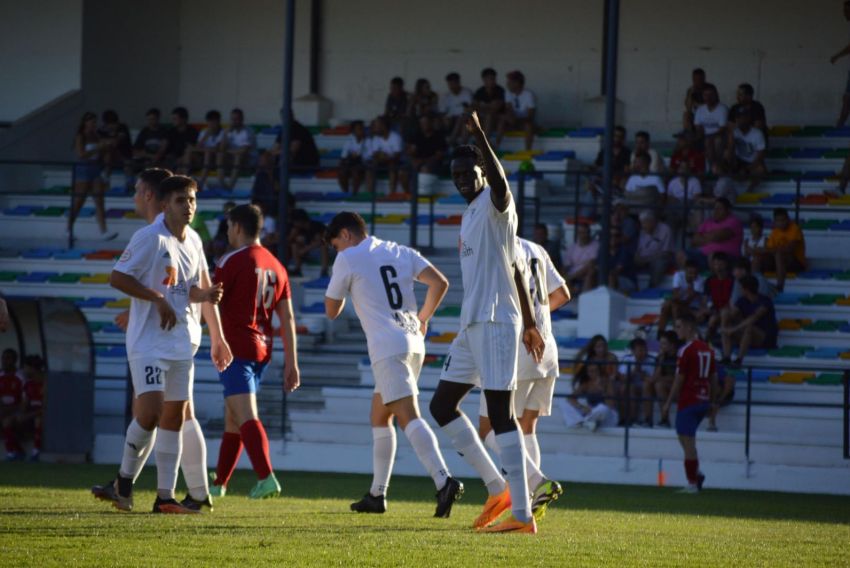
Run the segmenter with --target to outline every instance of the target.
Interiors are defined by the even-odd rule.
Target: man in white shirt
[[[658,324],[658,338],[666,329],[667,324],[671,319],[675,320],[681,314],[702,311],[707,307],[707,296],[705,292],[705,280],[699,273],[699,266],[693,259],[685,261],[684,270],[679,270],[674,274],[672,295],[663,301]]]
[[[457,147],[451,167],[453,180],[460,194],[469,204],[463,215],[460,232],[459,247],[464,294],[460,319],[461,327],[449,350],[439,384],[430,404],[431,414],[451,441],[454,447],[479,474],[487,487],[489,496],[482,513],[472,525],[482,532],[537,532],[537,525],[532,513],[526,472],[529,467],[539,483],[543,478],[535,464],[528,459],[513,411],[512,399],[515,388],[519,344],[521,340],[537,362],[541,360],[545,344],[537,328],[525,281],[516,264],[516,210],[504,171],[489,142],[476,113],[472,112],[467,119],[467,127],[478,145]],[[509,484],[501,475],[486,452],[473,425],[458,406],[474,386],[482,388],[487,399],[488,412]],[[513,514],[505,521],[491,526],[509,507]]]
[[[371,129],[371,136],[366,144],[364,156],[366,167],[366,185],[369,192],[375,192],[376,176],[379,170],[388,170],[390,194],[395,194],[400,182],[404,193],[409,193],[409,174],[406,168],[400,167],[402,157],[403,143],[401,136],[388,128],[387,122],[384,117],[378,117],[373,121]]]
[[[201,341],[200,312],[197,303],[218,303],[222,288],[210,286],[202,245],[196,233],[188,230],[196,209],[195,195],[197,188],[193,179],[183,176],[171,176],[159,184],[159,194],[164,213],[162,218],[136,232],[114,267],[109,284],[132,298],[126,343],[130,370],[136,402],[134,406],[135,418],[128,427],[122,462],[117,479],[102,488],[101,499],[108,500],[121,510],[132,510],[132,485],[143,465],[142,452],[153,436],[154,427],[158,429],[154,450],[157,464],[158,490],[153,509],[155,513],[194,513],[198,510],[187,507],[174,499],[177,471],[182,451],[181,429],[192,387],[194,372],[193,358]],[[232,357],[217,317],[210,322],[211,358],[220,371],[230,364]]]
[[[225,188],[232,189],[235,184],[241,170],[251,165],[255,158],[256,142],[253,130],[244,125],[244,115],[242,109],[234,108],[230,115],[230,124],[220,145],[218,163],[220,169],[219,178]],[[231,170],[231,176],[229,182],[225,178],[225,171],[229,166]]]
[[[646,131],[638,131],[635,136],[634,148],[630,157],[630,168],[634,170],[635,166],[636,157],[642,154],[647,154],[650,158],[649,172],[656,174],[663,174],[665,170],[664,162],[657,150],[651,147],[650,142],[650,134]]]
[[[730,165],[731,172],[740,178],[749,180],[748,191],[754,191],[762,178],[767,172],[765,161],[766,143],[763,132],[752,125],[752,115],[748,112],[738,112],[735,121],[735,129],[730,134],[730,139],[724,157]]]
[[[386,495],[396,450],[394,416],[420,460],[434,480],[437,491],[436,518],[449,518],[453,504],[463,493],[463,484],[451,476],[439,449],[433,431],[419,414],[417,384],[425,353],[424,338],[429,322],[449,287],[445,277],[414,249],[367,235],[365,221],[358,213],[341,212],[330,222],[325,238],[338,252],[325,299],[326,315],[334,320],[343,312],[345,297],[349,295],[365,333],[375,384],[371,416],[373,435],[373,481],[369,492],[359,501],[352,504],[351,509],[358,512],[381,513],[386,512]],[[414,290],[415,280],[429,286],[424,303],[418,311]]]
[[[364,171],[364,156],[368,140],[365,135],[365,127],[363,121],[357,120],[351,122],[351,132],[343,147],[339,167],[338,183],[343,192],[351,191],[352,195],[357,194],[363,181]]]
[[[655,211],[648,209],[641,212],[639,216],[641,228],[638,238],[638,242],[634,264],[636,270],[648,270],[650,274],[650,287],[656,287],[660,285],[672,260],[673,250],[673,236],[671,228],[665,223],[658,220]]]
[[[706,158],[709,166],[713,166],[718,158],[723,155],[723,147],[727,131],[728,109],[724,104],[720,103],[717,89],[715,85],[706,82],[703,88],[703,97],[704,103],[697,108],[694,120],[698,136],[704,142]]]
[[[442,95],[439,100],[440,109],[443,119],[443,130],[449,133],[448,144],[453,147],[459,140],[467,141],[465,124],[461,117],[471,107],[473,96],[471,90],[462,86],[460,74],[451,71],[445,78],[449,92]]]
[[[636,156],[633,161],[633,172],[629,177],[625,186],[625,197],[629,204],[634,205],[654,205],[665,191],[664,184],[660,176],[649,173],[650,169],[650,156],[644,153]]]
[[[507,74],[507,91],[505,95],[505,110],[500,119],[498,129],[495,147],[499,148],[505,133],[507,129],[518,129],[524,132],[525,150],[531,150],[533,143],[535,126],[536,104],[536,98],[533,92],[525,88],[525,77],[521,71],[513,71]]]
[[[558,346],[552,333],[551,313],[569,302],[571,297],[565,281],[554,265],[549,255],[543,247],[528,240],[517,237],[516,247],[534,306],[537,328],[544,340],[545,346],[542,360],[538,363],[526,352],[520,350],[517,377],[517,389],[514,400],[514,414],[518,416],[528,456],[539,469],[541,462],[540,448],[536,435],[536,425],[539,417],[551,415],[555,381],[559,374]],[[563,492],[559,482],[547,480],[535,488],[532,500],[532,511],[536,510],[537,517],[542,517],[549,503],[559,497]],[[479,433],[488,448],[498,453],[498,448],[487,412],[486,398],[482,395],[479,414]]]

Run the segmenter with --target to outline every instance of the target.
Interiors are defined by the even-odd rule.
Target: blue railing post
[[[750,448],[751,426],[752,389],[752,366],[747,367],[747,384],[746,407],[745,443],[746,473],[746,477],[749,478],[750,462]]]

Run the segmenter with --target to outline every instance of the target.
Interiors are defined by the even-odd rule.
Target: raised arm
[[[275,310],[280,321],[280,330],[281,338],[284,344],[285,354],[284,374],[283,383],[286,392],[292,392],[300,386],[300,370],[298,366],[297,341],[296,328],[292,305],[291,298],[282,298],[275,308]]]
[[[449,283],[445,276],[438,270],[435,267],[431,266],[422,271],[415,279],[429,287],[423,304],[419,311],[418,318],[420,322],[420,331],[423,336],[426,334],[429,321],[433,316],[448,291]]]
[[[476,111],[472,111],[467,118],[467,129],[474,137],[477,145],[482,153],[485,165],[485,174],[487,182],[491,189],[491,198],[494,205],[500,212],[504,212],[508,207],[509,199],[509,186],[503,167],[490,144],[486,134],[482,128]]]

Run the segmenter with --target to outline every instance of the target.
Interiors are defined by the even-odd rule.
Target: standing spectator
[[[655,400],[659,402],[659,406],[663,406],[663,401],[666,401],[675,378],[677,355],[679,344],[677,335],[674,331],[668,330],[659,335],[659,353],[655,360],[655,366],[651,377],[644,379],[642,393],[643,399],[643,412],[642,425],[653,428],[653,408]],[[671,427],[668,414],[663,413],[663,408],[658,426]]]
[[[700,151],[695,143],[695,135],[690,132],[684,132],[677,135],[677,141],[670,162],[670,170],[674,172],[679,171],[680,164],[683,162],[687,163],[690,171],[696,175],[700,176],[705,173],[705,156],[704,152]]]
[[[219,111],[215,110],[210,110],[205,114],[206,128],[201,131],[197,144],[191,151],[196,154],[200,154],[201,158],[201,173],[198,180],[198,184],[199,190],[204,188],[207,179],[212,168],[220,167],[218,156],[218,151],[225,138],[225,132],[221,124],[221,115]]]
[[[723,147],[727,134],[728,108],[720,102],[717,88],[712,84],[706,84],[703,89],[704,103],[697,108],[695,115],[694,122],[699,140],[703,143],[708,163],[711,167],[723,154]]]
[[[762,217],[755,213],[750,216],[749,224],[750,230],[749,234],[743,238],[742,243],[741,255],[752,263],[753,261],[757,262],[756,255],[765,250],[766,237],[764,233],[764,222]]]
[[[87,196],[91,195],[95,205],[96,218],[102,240],[111,240],[117,237],[117,232],[108,232],[106,223],[104,197],[106,179],[102,178],[103,165],[102,156],[104,151],[110,151],[111,146],[100,137],[97,128],[97,118],[94,113],[86,112],[82,117],[75,136],[74,147],[77,158],[74,168],[74,181],[72,205],[68,216],[67,235],[70,239],[75,221],[86,200]]]
[[[743,237],[743,230],[742,223],[732,213],[731,203],[725,198],[716,198],[714,202],[712,217],[701,224],[691,242],[691,249],[679,253],[678,258],[679,264],[684,265],[685,257],[695,260],[702,270],[708,268],[710,256],[718,252],[723,252],[731,259],[737,258],[740,253]]]
[[[650,287],[654,288],[660,285],[671,263],[672,257],[672,230],[666,223],[658,221],[657,214],[652,210],[648,209],[641,212],[639,216],[641,228],[638,238],[637,248],[635,253],[634,264],[636,271],[648,270],[650,277]]]
[[[665,192],[665,186],[660,176],[650,173],[650,163],[651,157],[647,154],[638,154],[633,161],[634,166],[633,172],[628,178],[624,190],[625,197],[630,204],[644,206],[652,206],[658,203],[660,198]]]
[[[705,290],[709,300],[708,311],[701,313],[697,313],[697,322],[707,318],[707,327],[706,338],[709,342],[714,339],[714,335],[721,322],[721,314],[729,305],[733,287],[735,282],[730,273],[729,258],[726,254],[719,252],[712,255],[711,264],[712,275],[705,281]]]
[[[742,294],[733,308],[727,312],[721,327],[723,350],[723,364],[730,364],[733,344],[738,342],[738,354],[732,366],[739,367],[750,348],[775,348],[778,334],[778,328],[774,305],[771,299],[766,296],[758,294],[758,281],[753,276],[743,278],[741,282]]]
[[[364,156],[366,167],[366,182],[368,191],[374,192],[377,174],[378,170],[386,169],[388,171],[390,194],[395,194],[400,182],[404,192],[409,194],[409,179],[408,172],[400,167],[403,144],[401,135],[389,129],[386,120],[382,117],[378,117],[373,121],[371,131],[372,135],[367,144]]]
[[[150,108],[146,114],[146,125],[138,134],[133,146],[133,155],[135,162],[135,167],[139,170],[164,163],[164,158],[167,147],[168,132],[160,122],[161,115],[159,108]]]
[[[424,115],[419,118],[419,128],[408,147],[408,152],[414,172],[418,174],[421,173],[439,175],[443,172],[447,146],[445,137],[442,132],[435,129],[435,118],[429,115]]]
[[[630,150],[625,144],[627,132],[625,128],[617,125],[612,138],[612,185],[616,188],[623,188],[627,172],[630,162]],[[598,203],[604,194],[603,187],[602,169],[604,164],[604,148],[600,150],[590,171],[599,174],[588,178],[580,200],[584,206],[582,214],[588,216],[595,216]]]
[[[706,77],[705,72],[702,68],[697,68],[692,71],[692,85],[687,89],[684,101],[683,127],[686,132],[695,130],[694,115],[699,106],[703,104],[703,90],[706,84]]]
[[[756,271],[761,272],[776,271],[777,289],[783,292],[787,273],[805,271],[807,266],[804,236],[799,226],[794,222],[790,220],[788,212],[785,208],[776,208],[773,212],[773,227],[765,242],[764,250],[756,249],[754,255],[757,260],[757,266]]]
[[[409,103],[409,97],[404,88],[404,80],[400,77],[393,77],[390,82],[389,92],[385,102],[384,113],[384,117],[387,122],[387,127],[400,133],[404,130]]]
[[[448,139],[449,146],[454,146],[459,142],[465,143],[468,138],[467,131],[463,120],[458,120],[471,108],[473,97],[471,90],[462,86],[460,74],[451,71],[445,78],[449,91],[440,97],[440,111],[443,121],[443,130],[449,134]]]
[[[650,144],[650,134],[645,131],[638,131],[635,136],[634,148],[630,157],[630,167],[633,171],[636,167],[636,159],[639,155],[644,154],[648,155],[650,160],[649,171],[654,174],[663,174],[665,170],[664,162],[658,152]]]
[[[535,126],[536,104],[536,98],[533,92],[525,88],[525,77],[521,71],[513,71],[507,74],[507,92],[505,96],[505,110],[500,119],[496,143],[496,148],[500,148],[505,132],[510,129],[517,129],[524,131],[524,142],[526,150],[532,150]]]
[[[407,110],[407,115],[415,121],[424,116],[429,116],[436,115],[439,109],[439,97],[431,88],[430,82],[426,78],[421,78],[416,81],[414,91],[410,97]]]
[[[23,365],[24,378],[23,393],[19,411],[14,418],[15,424],[14,429],[18,431],[24,439],[32,439],[32,448],[29,461],[39,461],[42,444],[43,411],[45,396],[45,388],[44,363],[41,357],[37,355],[31,355],[24,358]]]
[[[729,133],[729,141],[724,157],[731,166],[731,171],[741,179],[749,179],[748,191],[753,192],[767,171],[765,162],[766,144],[763,132],[752,125],[752,119],[750,114],[742,111],[735,116],[735,129]]]
[[[692,174],[687,161],[680,161],[676,170],[677,175],[671,178],[667,186],[666,197],[664,201],[666,215],[671,224],[677,231],[685,225],[685,207],[690,208],[687,227],[696,227],[702,211],[694,210],[702,194],[702,187],[698,176]]]
[[[351,191],[353,195],[357,194],[362,183],[365,171],[364,162],[364,157],[367,142],[364,123],[360,120],[356,120],[351,123],[351,133],[343,146],[339,168],[338,182],[342,191],[347,192]]]
[[[563,262],[567,277],[569,288],[577,293],[592,290],[596,285],[595,261],[599,254],[599,241],[592,238],[589,225],[585,223],[578,223],[576,230],[576,241],[566,248],[563,257]]]
[[[842,106],[836,128],[842,128],[845,126],[848,116],[850,116],[850,74],[848,74],[848,78],[842,100]],[[833,55],[830,59],[831,64],[835,64],[840,59],[850,54],[850,43],[840,51]],[[850,21],[850,0],[845,0],[843,7],[843,13],[846,21]]]
[[[544,248],[549,256],[556,265],[557,270],[560,272],[560,249],[558,243],[554,240],[549,238],[549,232],[547,224],[541,222],[534,225],[533,238],[533,242]]]
[[[631,425],[632,421],[637,419],[640,399],[646,383],[650,380],[656,363],[655,358],[649,354],[646,341],[642,338],[635,338],[630,341],[628,346],[630,352],[623,357],[620,361],[617,378],[617,395],[619,399],[619,412],[621,419],[621,425]]]
[[[198,132],[196,128],[188,124],[189,116],[188,110],[184,107],[177,107],[172,110],[171,116],[172,126],[167,133],[166,144],[166,163],[181,174],[188,175],[192,166],[191,157],[193,149],[198,140]]]
[[[694,314],[705,311],[707,307],[707,299],[705,293],[705,281],[699,273],[699,268],[696,262],[689,259],[685,264],[684,269],[676,272],[673,278],[673,288],[671,296],[663,301],[658,322],[658,338],[665,332],[668,321],[677,319],[680,315],[687,313]]]
[[[473,99],[473,108],[477,113],[481,119],[484,130],[488,137],[491,136],[498,124],[499,118],[504,109],[505,103],[505,92],[504,88],[497,84],[497,74],[495,70],[491,68],[485,68],[481,73],[481,77],[483,84],[474,94]]]
[[[2,426],[6,452],[6,460],[10,461],[22,458],[23,451],[18,443],[15,433],[15,417],[19,409],[23,394],[23,386],[24,382],[17,369],[18,353],[12,349],[5,349],[2,354],[2,366],[0,370],[0,422]]]
[[[752,119],[752,126],[760,130],[764,135],[766,141],[769,130],[767,124],[765,107],[759,102],[754,100],[754,89],[752,85],[748,83],[743,83],[738,86],[736,94],[737,102],[731,108],[729,112],[729,120],[735,120],[740,113],[749,114]]]
[[[304,209],[295,209],[292,216],[292,227],[290,231],[288,241],[290,248],[290,258],[295,267],[289,272],[292,277],[303,277],[302,269],[303,263],[311,253],[318,252],[321,260],[321,277],[327,276],[329,263],[328,246],[324,241],[325,225],[318,221],[312,220]]]
[[[113,168],[125,168],[126,182],[128,190],[132,184],[130,180],[132,175],[130,170],[132,155],[131,133],[127,125],[121,122],[117,113],[113,110],[106,110],[101,115],[102,124],[98,132],[102,145],[102,151],[103,169],[101,175],[108,189]]]
[[[244,112],[238,108],[234,108],[230,114],[230,124],[220,145],[218,159],[219,179],[223,187],[232,190],[243,168],[249,167],[255,159],[256,144],[254,131],[244,125]],[[229,182],[225,178],[225,172],[229,166],[231,170],[231,176]]]

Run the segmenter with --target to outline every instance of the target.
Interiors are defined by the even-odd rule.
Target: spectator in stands
[[[768,281],[762,274],[752,271],[752,267],[749,259],[745,257],[741,257],[733,264],[732,275],[734,279],[734,283],[729,303],[726,309],[731,309],[736,303],[742,294],[741,282],[743,278],[750,276],[755,277],[758,282],[758,293],[772,299],[775,295],[775,291]]]
[[[325,225],[321,222],[310,219],[309,215],[302,209],[295,209],[292,216],[292,227],[288,236],[288,241],[290,249],[290,260],[294,263],[294,267],[289,274],[294,277],[303,277],[302,267],[305,260],[312,255],[319,254],[321,263],[321,277],[327,276],[329,263],[328,247],[324,241]]]
[[[698,138],[703,144],[709,166],[713,166],[723,155],[723,149],[727,134],[728,122],[728,108],[720,102],[717,88],[712,84],[706,83],[703,89],[704,104],[700,105],[696,111],[694,121]]]
[[[439,109],[439,97],[431,88],[430,82],[426,78],[421,78],[416,81],[414,90],[409,99],[407,113],[414,124],[422,117],[436,115]]]
[[[751,262],[755,260],[757,263],[756,254],[764,250],[765,246],[766,237],[764,233],[764,222],[762,216],[754,212],[750,217],[749,222],[750,229],[749,234],[743,237],[741,253],[744,258]]]
[[[637,242],[637,238],[629,238],[622,225],[611,223],[610,230],[608,257],[608,287],[614,290],[636,287],[636,278],[634,264],[634,259]],[[602,257],[606,252],[600,247],[596,265],[598,271],[601,267]]]
[[[240,174],[243,169],[251,166],[256,158],[256,142],[253,130],[244,124],[244,112],[238,108],[234,108],[230,114],[230,124],[220,145],[218,157],[219,179],[224,188],[233,189]],[[228,167],[231,174],[229,181],[225,178]]]
[[[641,228],[639,234],[634,259],[634,267],[637,272],[648,271],[650,275],[650,287],[654,288],[660,285],[671,263],[673,255],[673,234],[671,228],[666,223],[659,221],[656,213],[652,209],[642,210],[639,217]]]
[[[260,155],[256,174],[252,190],[252,197],[254,201],[262,201],[271,210],[275,210],[279,191],[280,173],[279,169],[282,146],[282,133],[278,133],[272,146]],[[292,172],[304,174],[310,174],[320,167],[320,155],[312,134],[308,129],[295,119],[294,115],[290,112],[289,126],[290,130],[289,155],[289,165]]]
[[[693,260],[687,260],[683,269],[676,272],[673,278],[673,288],[671,296],[663,301],[658,322],[658,338],[662,336],[669,321],[674,320],[682,314],[689,313],[694,314],[705,311],[707,307],[707,298],[705,294],[705,281],[699,272],[699,265]]]
[[[658,425],[665,427],[671,427],[668,415],[663,414],[663,404],[667,399],[675,377],[679,344],[678,337],[674,331],[669,330],[660,334],[659,341],[659,352],[655,360],[655,365],[652,375],[644,379],[642,391],[643,403],[643,416],[641,422],[642,426],[653,427],[653,408],[655,401],[659,401],[659,407],[662,412]]]
[[[650,162],[648,171],[654,174],[663,174],[665,170],[664,162],[657,150],[651,147],[650,140],[650,134],[645,131],[638,131],[635,136],[634,148],[630,157],[630,171],[637,170],[636,162],[636,158],[643,153],[649,156]]]
[[[842,128],[845,126],[848,116],[850,116],[850,75],[849,73],[842,101],[842,106],[836,128]],[[850,44],[847,44],[844,48],[832,56],[830,59],[831,64],[835,64],[840,59],[850,54]],[[850,0],[845,0],[843,7],[843,13],[846,21],[850,21]]]
[[[632,205],[647,206],[653,206],[657,204],[665,191],[664,183],[660,176],[650,173],[650,167],[651,159],[648,154],[639,154],[634,158],[632,174],[628,178],[624,190],[625,199]]]
[[[429,115],[424,115],[419,118],[419,128],[408,146],[408,152],[413,170],[417,174],[421,173],[441,175],[445,168],[445,158],[448,150],[444,134],[435,128],[436,118]]]
[[[778,334],[778,328],[774,306],[772,300],[766,296],[758,294],[758,281],[753,276],[743,278],[741,282],[742,295],[732,309],[727,312],[722,324],[721,330],[723,350],[722,364],[730,364],[733,347],[733,343],[738,343],[738,353],[733,365],[739,367],[750,348],[775,348]]]
[[[721,313],[729,306],[733,287],[735,282],[730,271],[730,259],[724,252],[717,252],[711,258],[711,274],[705,282],[705,291],[709,299],[708,310],[696,313],[697,322],[707,320],[706,341],[712,341],[717,329],[721,324]]]
[[[702,187],[699,178],[691,173],[689,163],[683,160],[679,162],[676,171],[677,175],[671,178],[668,184],[664,201],[665,214],[671,225],[677,232],[685,226],[685,207],[689,207],[687,229],[696,228],[702,213],[693,207],[700,205],[702,193]]]
[[[236,203],[232,201],[227,201],[223,206],[218,228],[216,234],[213,236],[211,245],[213,262],[215,262],[229,250],[229,243],[227,235],[228,227],[228,215],[231,209],[235,207]]]
[[[473,99],[473,109],[477,111],[484,130],[488,137],[491,136],[498,125],[498,120],[504,109],[505,103],[505,92],[504,88],[497,84],[497,74],[495,70],[491,68],[485,68],[481,73],[481,77],[483,84],[474,94]]]
[[[737,258],[740,253],[743,236],[743,230],[742,223],[732,213],[731,203],[725,198],[716,198],[714,202],[712,217],[701,224],[691,241],[691,249],[677,254],[679,265],[683,267],[686,257],[695,260],[702,270],[708,268],[710,256],[718,252],[723,252],[731,259]]]
[[[534,242],[544,248],[555,266],[560,272],[560,248],[558,242],[549,238],[549,232],[547,224],[542,222],[534,224],[533,237],[533,242]]]
[[[30,355],[24,358],[22,368],[25,380],[23,386],[22,398],[18,412],[14,415],[14,428],[23,440],[32,440],[32,448],[29,460],[38,462],[42,445],[43,406],[46,387],[44,360],[38,355]]]
[[[407,113],[409,105],[409,98],[408,94],[404,88],[404,80],[399,76],[391,78],[389,92],[385,101],[384,114],[384,118],[387,124],[387,127],[399,133],[403,132],[405,126]]]
[[[358,193],[365,173],[364,158],[367,141],[364,122],[360,120],[356,120],[351,123],[351,132],[343,147],[339,166],[338,183],[343,192],[351,192],[354,196]]]
[[[75,222],[89,194],[95,203],[96,218],[102,240],[111,240],[117,237],[117,232],[108,232],[105,214],[104,196],[107,180],[102,177],[103,165],[103,155],[112,147],[111,143],[102,139],[98,133],[97,124],[97,117],[94,113],[86,112],[82,117],[75,136],[74,147],[77,158],[74,168],[73,200],[68,216],[67,235],[70,240]]]
[[[527,151],[532,149],[535,130],[536,98],[533,92],[525,88],[525,78],[523,73],[517,70],[507,74],[507,93],[505,93],[505,101],[504,112],[500,118],[496,143],[496,148],[500,147],[506,130],[521,130],[524,134],[524,146]]]
[[[188,110],[184,107],[177,107],[172,110],[171,116],[172,126],[167,133],[166,144],[166,164],[180,173],[188,175],[192,166],[191,157],[193,149],[198,140],[198,129],[188,124],[189,116]]]
[[[767,142],[768,130],[765,107],[759,102],[754,100],[754,89],[752,85],[748,83],[743,83],[738,86],[736,96],[737,100],[736,104],[732,106],[729,112],[729,119],[734,121],[739,114],[748,114],[752,120],[752,127],[761,131],[764,135]]]
[[[616,390],[619,402],[619,412],[622,425],[630,424],[638,418],[639,404],[645,384],[651,378],[655,365],[655,358],[649,354],[647,343],[642,337],[632,339],[629,343],[629,353],[622,358],[619,365],[616,384]]]
[[[701,177],[705,172],[705,154],[697,146],[694,133],[689,131],[680,133],[676,136],[677,140],[670,162],[670,170],[678,173],[681,162],[687,162],[690,172]]]
[[[604,336],[597,334],[591,338],[589,342],[577,353],[576,358],[579,362],[579,367],[594,367],[599,371],[600,375],[609,385],[613,385],[616,378],[617,365],[618,361],[616,356],[610,352],[608,343]]]
[[[592,238],[590,227],[587,223],[581,222],[577,224],[575,242],[567,247],[563,256],[563,263],[570,290],[576,294],[593,289],[596,285],[596,260],[599,254],[599,241]]]
[[[741,180],[749,179],[748,191],[753,192],[767,171],[765,162],[766,144],[763,132],[752,125],[751,115],[745,112],[739,112],[735,118],[735,130],[730,129],[728,145],[724,155],[725,161],[730,164],[731,172]]]
[[[168,131],[160,122],[161,115],[159,108],[151,108],[145,113],[146,124],[138,134],[133,146],[133,155],[136,169],[140,170],[152,166],[164,164],[164,159],[167,146]]]
[[[449,90],[440,97],[440,112],[443,122],[443,130],[448,133],[448,146],[454,146],[459,143],[465,143],[468,138],[468,134],[463,120],[458,120],[471,108],[473,97],[471,90],[462,86],[460,74],[451,71],[445,78]]]
[[[196,146],[189,151],[196,155],[200,155],[201,159],[201,173],[198,180],[198,184],[199,190],[204,188],[205,184],[210,172],[213,168],[218,167],[218,151],[225,138],[225,132],[221,124],[221,115],[219,111],[215,110],[210,110],[205,114],[206,126],[201,132]]]
[[[596,365],[580,365],[573,377],[572,386],[572,392],[566,399],[567,404],[563,408],[565,423],[568,428],[582,427],[594,433],[601,426],[613,426],[617,424],[619,419],[616,409],[617,405],[615,390],[612,380],[600,371],[600,367]],[[584,399],[587,404],[582,404],[578,399]]]
[[[775,271],[777,281],[776,286],[781,293],[784,289],[785,281],[788,272],[798,272],[805,271],[807,264],[805,252],[805,241],[802,231],[798,225],[790,219],[788,212],[785,208],[780,207],[773,210],[773,227],[765,242],[764,250],[756,249],[753,254],[757,264],[754,264],[756,271],[761,272]]]
[[[131,167],[132,153],[131,134],[127,125],[121,122],[117,113],[113,110],[106,110],[101,115],[102,124],[98,132],[102,145],[102,151],[103,169],[101,175],[108,188],[113,168],[125,168],[127,191],[133,186],[131,181],[132,175]]]
[[[692,131],[695,129],[694,122],[694,115],[699,106],[703,104],[703,90],[706,84],[706,77],[705,72],[702,68],[697,68],[692,71],[692,85],[687,89],[684,101],[683,127],[685,131]]]
[[[604,194],[602,172],[604,165],[604,148],[600,150],[590,171],[598,174],[587,179],[584,192],[581,197],[581,201],[585,206],[581,214],[592,217],[596,215],[597,204]],[[621,126],[616,126],[614,132],[612,142],[613,163],[612,168],[612,185],[616,188],[621,188],[625,185],[626,175],[630,162],[630,149],[625,145],[626,135],[626,129]]]
[[[734,203],[737,198],[737,187],[731,175],[731,171],[730,164],[725,160],[717,162],[714,166],[713,171],[716,177],[712,190],[712,196],[716,198],[724,197],[731,202],[729,203]]]
[[[388,170],[390,195],[395,194],[400,183],[405,194],[409,192],[409,179],[408,172],[400,167],[402,156],[403,144],[401,135],[389,129],[386,120],[382,117],[378,117],[372,122],[371,137],[366,146],[365,158],[366,170],[366,182],[368,191],[375,192],[376,177],[379,170]]]

